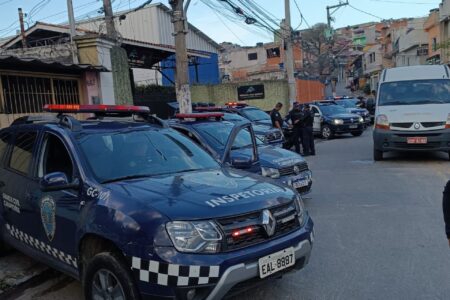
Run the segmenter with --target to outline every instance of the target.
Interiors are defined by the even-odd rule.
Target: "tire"
[[[86,300],[101,299],[108,299],[105,295],[111,296],[115,295],[120,297],[113,299],[121,299],[125,300],[132,299],[140,299],[140,296],[130,272],[130,268],[126,266],[122,258],[117,254],[109,252],[103,252],[98,254],[97,254],[85,264],[84,268],[83,285],[84,294]],[[100,298],[96,298],[93,296],[100,296]]]
[[[354,137],[358,137],[362,135],[364,133],[361,131],[357,131],[359,132],[351,132],[351,133]]]
[[[374,161],[382,161],[383,159],[383,151],[374,149],[373,154]]]
[[[328,140],[333,138],[334,137],[334,133],[332,129],[328,125],[324,125],[322,128],[321,132],[322,138]]]

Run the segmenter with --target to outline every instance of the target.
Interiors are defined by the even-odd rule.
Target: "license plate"
[[[351,129],[355,129],[359,127],[356,125],[350,125],[349,128]]]
[[[407,140],[407,144],[427,144],[428,140],[427,141],[427,137],[408,137]]]
[[[294,182],[293,181],[293,185],[292,183],[293,188],[299,188],[303,187],[308,186],[309,182],[308,180],[302,180]]]
[[[264,257],[260,258],[258,262],[259,264],[260,278],[264,278],[273,274],[277,272],[292,266],[295,265],[295,254],[294,249],[295,248],[291,247]]]

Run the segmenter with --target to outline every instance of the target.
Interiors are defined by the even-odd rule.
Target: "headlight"
[[[262,176],[267,177],[269,177],[275,179],[280,178],[280,173],[278,169],[272,168],[261,167],[262,175]]]
[[[298,195],[296,198],[295,202],[298,214],[297,216],[298,216],[299,223],[302,227],[303,226],[306,220],[306,211],[302,198]]]
[[[380,129],[386,130],[390,130],[390,126],[389,121],[387,116],[383,114],[376,116],[375,124],[375,128]]]
[[[196,253],[216,253],[220,251],[220,247],[222,236],[216,224],[211,221],[195,221],[191,222],[175,221],[166,224],[166,229],[176,249],[181,252]]]
[[[345,122],[341,119],[333,119],[333,124],[336,125],[343,125],[344,123]]]
[[[359,118],[359,122],[362,123],[364,122],[364,118],[360,116]]]
[[[445,127],[446,129],[450,129],[450,114],[449,112]]]
[[[265,135],[256,135],[256,138],[262,141],[263,142],[267,141],[266,140],[266,139]]]

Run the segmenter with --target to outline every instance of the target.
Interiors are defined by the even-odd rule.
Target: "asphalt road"
[[[442,299],[450,299],[450,250],[445,237],[441,208],[442,191],[446,181],[450,178],[450,164],[446,154],[392,154],[385,161],[374,163],[372,159],[371,131],[366,131],[360,138],[344,137],[317,144],[317,156],[308,158],[315,180],[312,198],[304,201],[315,222],[316,240],[309,265],[303,270],[246,292],[232,300],[261,299]],[[59,275],[44,284],[25,289],[13,296],[17,299],[55,299],[76,300],[81,299],[81,286]]]

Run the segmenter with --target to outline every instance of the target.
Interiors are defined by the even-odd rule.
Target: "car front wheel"
[[[129,270],[119,255],[109,252],[103,252],[94,256],[86,265],[83,281],[83,286],[86,299],[90,300],[105,299],[103,300],[112,299],[122,300],[135,299],[140,299],[140,296],[134,283],[134,281],[130,274]]]
[[[327,139],[332,139],[334,137],[334,133],[330,127],[331,126],[325,125],[322,128],[322,129],[321,133],[323,138],[329,140]]]

